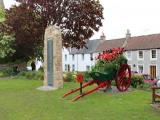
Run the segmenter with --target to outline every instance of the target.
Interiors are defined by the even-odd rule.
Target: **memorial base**
[[[51,86],[41,86],[37,88],[38,90],[45,91],[52,91],[57,89],[59,89]]]

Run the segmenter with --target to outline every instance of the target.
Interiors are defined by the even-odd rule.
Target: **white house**
[[[70,50],[65,49],[64,48],[62,53],[63,55],[63,71],[69,71],[67,70],[74,71],[86,71],[90,69],[92,65],[94,65],[96,60],[95,59],[98,53],[101,52],[105,51],[107,49],[111,49],[117,47],[124,47],[126,50],[125,54],[128,60],[128,64],[130,65],[132,71],[136,71],[136,72],[145,74],[149,74],[154,78],[158,76],[160,76],[160,34],[145,35],[141,36],[137,36],[131,37],[131,35],[128,30],[125,38],[115,39],[109,40],[105,40],[105,36],[104,35],[99,39],[93,40],[89,40],[87,44],[87,48],[84,48],[79,50],[75,49],[68,49]]]

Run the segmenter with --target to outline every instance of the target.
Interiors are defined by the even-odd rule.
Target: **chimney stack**
[[[127,29],[126,38],[122,46],[122,48],[125,48],[127,45],[129,38],[130,40],[131,34],[130,32],[129,29]]]
[[[101,40],[106,40],[106,35],[105,37],[104,32],[102,32],[102,35],[100,37]]]
[[[128,28],[127,30],[126,37],[127,41],[131,36],[130,30]]]

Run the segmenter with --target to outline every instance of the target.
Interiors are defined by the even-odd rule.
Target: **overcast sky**
[[[126,30],[129,29],[131,33],[132,36],[142,35],[149,34],[160,33],[160,0],[100,0],[104,8],[104,18],[103,26],[99,32],[100,33],[95,33],[95,34],[92,38],[92,39],[99,38],[100,34],[101,36],[102,30],[105,34],[107,39],[111,39],[116,38],[125,37]],[[14,0],[4,0],[4,3],[7,9],[8,8],[12,5],[10,4],[14,4]]]

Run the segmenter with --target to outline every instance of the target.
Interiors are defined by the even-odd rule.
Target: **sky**
[[[94,33],[96,34],[90,39],[95,39],[99,38],[103,31],[104,35],[105,33],[106,39],[112,39],[125,37],[125,36],[127,29],[129,29],[131,34],[131,36],[138,36],[143,35],[160,33],[160,9],[159,4],[160,6],[160,0],[100,0],[101,3],[104,8],[103,15],[104,13],[103,28],[102,26],[98,33]],[[15,4],[14,0],[4,0],[5,7],[8,8],[13,4]]]

